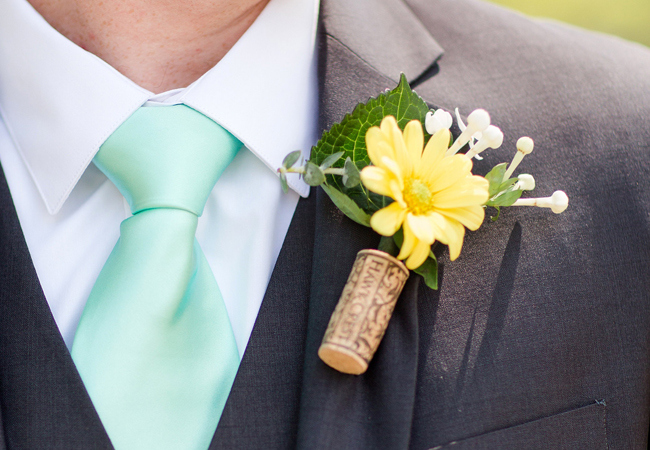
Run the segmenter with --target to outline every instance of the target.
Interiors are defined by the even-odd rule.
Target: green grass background
[[[650,46],[650,0],[489,0],[495,3],[520,11],[528,15],[538,17],[547,17],[574,24],[581,27],[617,35],[629,40],[635,41]]]

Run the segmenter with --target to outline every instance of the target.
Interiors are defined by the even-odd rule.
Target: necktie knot
[[[228,132],[209,118],[183,104],[163,107],[141,107],[117,129],[101,147],[94,159],[95,164],[118,188],[129,204],[133,214],[151,208],[173,208],[186,210],[196,215],[201,215],[208,197],[220,175],[232,160],[242,144]]]

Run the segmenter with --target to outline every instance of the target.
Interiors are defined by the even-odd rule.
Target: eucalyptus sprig
[[[359,170],[349,157],[346,158],[343,168],[330,167],[345,155],[343,151],[330,155],[319,165],[309,161],[296,165],[301,156],[301,151],[297,150],[286,156],[279,171],[283,189],[285,193],[289,190],[286,180],[286,173],[296,173],[300,174],[305,182],[311,186],[320,186],[326,181],[326,175],[337,175],[342,177],[342,182],[345,187],[350,188],[356,187],[360,183]]]

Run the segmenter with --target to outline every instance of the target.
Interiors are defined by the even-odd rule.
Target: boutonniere
[[[344,373],[361,374],[365,371],[383,336],[398,297],[411,271],[421,275],[429,288],[437,289],[437,261],[431,247],[437,243],[448,245],[452,262],[460,255],[466,228],[474,232],[483,224],[486,207],[495,208],[495,221],[502,207],[526,205],[550,208],[555,214],[565,211],[569,198],[561,190],[546,198],[520,198],[524,192],[535,188],[534,178],[528,174],[513,175],[524,156],[533,151],[533,139],[524,136],[517,141],[517,151],[511,162],[498,164],[483,177],[472,173],[472,159],[488,148],[497,148],[503,143],[503,132],[491,123],[489,114],[481,108],[473,111],[464,123],[456,109],[456,118],[461,134],[454,140],[449,130],[453,122],[451,113],[441,110],[431,111],[425,101],[411,89],[403,74],[397,87],[356,106],[353,111],[324,133],[312,150],[310,161],[300,161],[301,151],[289,153],[278,170],[283,189],[287,190],[286,176],[298,173],[308,185],[321,187],[344,214],[359,224],[370,227],[382,237],[378,249],[369,249],[359,252],[321,344],[319,355],[326,364]]]

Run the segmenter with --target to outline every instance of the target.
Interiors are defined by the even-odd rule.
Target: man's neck
[[[155,93],[189,85],[221,60],[259,15],[269,0],[29,0],[34,7],[55,29],[78,45],[99,57],[139,85]]]

